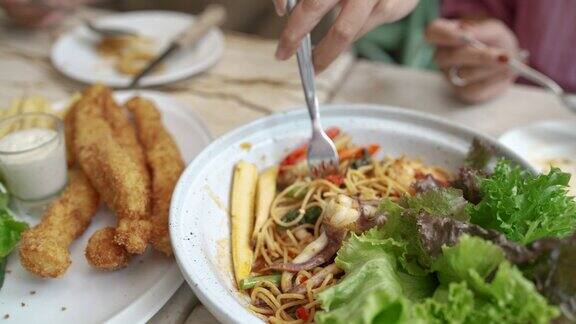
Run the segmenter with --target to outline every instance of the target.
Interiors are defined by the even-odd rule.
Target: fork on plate
[[[297,58],[302,85],[304,91],[305,99],[312,123],[312,135],[308,147],[307,157],[308,165],[311,175],[316,178],[321,178],[338,173],[339,159],[337,151],[334,143],[321,127],[319,106],[314,79],[315,74],[312,59],[312,50],[310,34],[307,34],[303,39],[297,51]],[[287,0],[288,11],[292,10],[298,1],[295,0]]]

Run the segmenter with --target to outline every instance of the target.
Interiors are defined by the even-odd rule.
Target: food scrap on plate
[[[123,36],[116,36],[104,37],[97,42],[95,46],[96,51],[104,58],[112,58],[115,70],[120,73],[125,75],[132,76],[138,74],[154,57],[156,52],[154,40],[143,36],[138,36],[127,35]]]

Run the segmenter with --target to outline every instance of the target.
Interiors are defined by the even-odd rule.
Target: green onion
[[[322,214],[322,210],[323,209],[318,206],[312,206],[307,209],[303,217],[303,221],[304,223],[315,224],[317,220],[320,216]]]
[[[299,224],[307,223],[314,224],[320,216],[322,212],[322,208],[318,206],[314,206],[307,208],[303,217]],[[285,222],[290,222],[296,219],[300,214],[300,209],[293,209],[284,215],[281,219]]]
[[[287,222],[287,223],[292,221],[296,219],[300,214],[299,210],[297,209],[293,209],[287,213],[282,217],[282,221]]]
[[[240,284],[240,288],[241,290],[245,290],[253,288],[256,284],[261,282],[266,281],[276,285],[280,284],[281,278],[281,274],[274,274],[272,275],[258,276],[246,278],[246,279],[241,280]]]

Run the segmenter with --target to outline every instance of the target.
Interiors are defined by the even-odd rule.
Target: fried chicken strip
[[[98,208],[99,202],[98,194],[92,187],[90,183],[81,170],[74,170],[70,172],[68,185],[60,196],[45,211],[39,224],[23,233],[19,248],[20,259],[24,268],[41,277],[57,278],[63,275],[71,263],[69,245],[85,231]]]
[[[132,223],[124,222],[119,222],[119,228],[106,228],[95,232],[89,241],[85,251],[85,255],[89,263],[96,268],[104,270],[115,270],[126,266],[129,258],[128,252],[120,243],[130,241],[132,235],[130,232],[133,228]],[[114,138],[124,150],[137,165],[140,173],[146,184],[148,191],[150,186],[150,179],[143,149],[139,142],[134,126],[129,120],[127,115],[122,108],[115,101],[112,95],[112,91],[107,88],[103,88],[100,95],[101,100],[99,102],[103,116],[110,126]]]
[[[123,246],[116,244],[115,239],[116,233],[116,229],[112,227],[105,227],[95,232],[90,238],[85,251],[85,256],[90,265],[98,269],[110,271],[126,267],[130,257],[126,250]]]
[[[115,228],[104,228],[94,233],[88,243],[85,253],[86,258],[89,264],[94,267],[103,270],[115,270],[127,266],[129,259],[129,254],[124,248],[114,242],[115,232]],[[76,157],[74,146],[75,136],[75,121],[77,101],[68,110],[64,117],[64,128],[66,143],[68,165],[71,167],[75,165]],[[91,96],[93,100],[104,106],[103,100],[98,101],[102,94],[108,94],[111,99],[111,92],[102,86],[95,86],[88,89],[84,95]],[[145,159],[143,151],[140,147],[140,156],[144,161],[141,163],[145,163]],[[133,138],[137,140],[134,127],[130,124],[133,134]],[[120,122],[115,123],[117,129],[123,126]],[[108,104],[104,107],[107,107],[112,104]],[[84,172],[78,169],[78,172]]]
[[[160,114],[152,102],[136,96],[126,103],[126,107],[133,114],[140,142],[143,144],[147,161],[152,177],[152,211],[150,215],[150,221],[152,225],[151,243],[155,249],[162,252],[168,256],[172,255],[168,224],[170,202],[174,188],[184,168],[184,162],[177,146],[173,139],[163,126]]]
[[[150,186],[150,179],[144,150],[140,142],[135,128],[133,124],[129,119],[123,108],[117,104],[113,97],[110,88],[104,90],[102,107],[103,111],[103,116],[110,125],[115,139],[137,164],[143,177],[145,177],[148,182],[148,186]]]
[[[102,105],[103,115],[105,119],[109,124],[112,130],[114,138],[137,165],[141,178],[144,179],[148,192],[150,192],[150,177],[143,148],[139,141],[135,127],[130,121],[123,108],[116,103],[109,88],[105,88],[104,92]],[[115,239],[120,245],[130,240],[131,232],[133,228],[131,224],[126,222],[119,222],[116,232]],[[130,252],[134,253],[131,249]]]
[[[115,138],[111,127],[104,117],[102,106],[103,95],[98,95],[95,100],[92,96],[85,95],[86,98],[81,99],[77,107],[75,126],[76,139],[74,143],[78,162],[96,190],[100,193],[101,197],[116,214],[118,218],[118,226],[115,241],[126,248],[129,253],[142,254],[146,248],[150,234],[150,225],[147,219],[150,201],[150,194],[147,182],[147,176],[143,175],[139,166],[121,146]],[[95,90],[90,88],[87,93]]]
[[[68,110],[65,115],[63,119],[66,150],[67,162],[69,168],[74,166],[75,162],[74,141],[75,134],[74,129],[76,109],[76,104],[73,104]]]

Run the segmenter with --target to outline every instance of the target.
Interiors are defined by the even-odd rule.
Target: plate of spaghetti
[[[564,173],[554,168],[548,175],[539,175],[526,162],[491,138],[435,117],[398,108],[364,105],[323,106],[323,121],[338,150],[340,159],[339,172],[324,178],[310,178],[306,162],[307,140],[310,132],[307,111],[299,110],[273,115],[236,129],[212,143],[187,168],[179,182],[172,200],[170,220],[171,239],[180,269],[194,291],[215,317],[226,323],[452,323],[482,320],[488,323],[504,318],[525,322],[547,322],[562,315],[557,302],[539,285],[536,274],[517,270],[551,252],[541,252],[541,240],[554,238],[558,244],[573,244],[566,237],[576,228],[576,204],[566,195]],[[556,210],[529,220],[502,216],[518,210],[493,199],[515,199],[515,195],[535,195],[543,190],[554,193],[567,206],[560,212],[543,200],[534,208]],[[498,294],[502,289],[524,297],[523,301]],[[526,187],[509,184],[521,177]],[[552,226],[545,217],[553,218],[558,226]],[[526,311],[512,313],[515,308]]]

